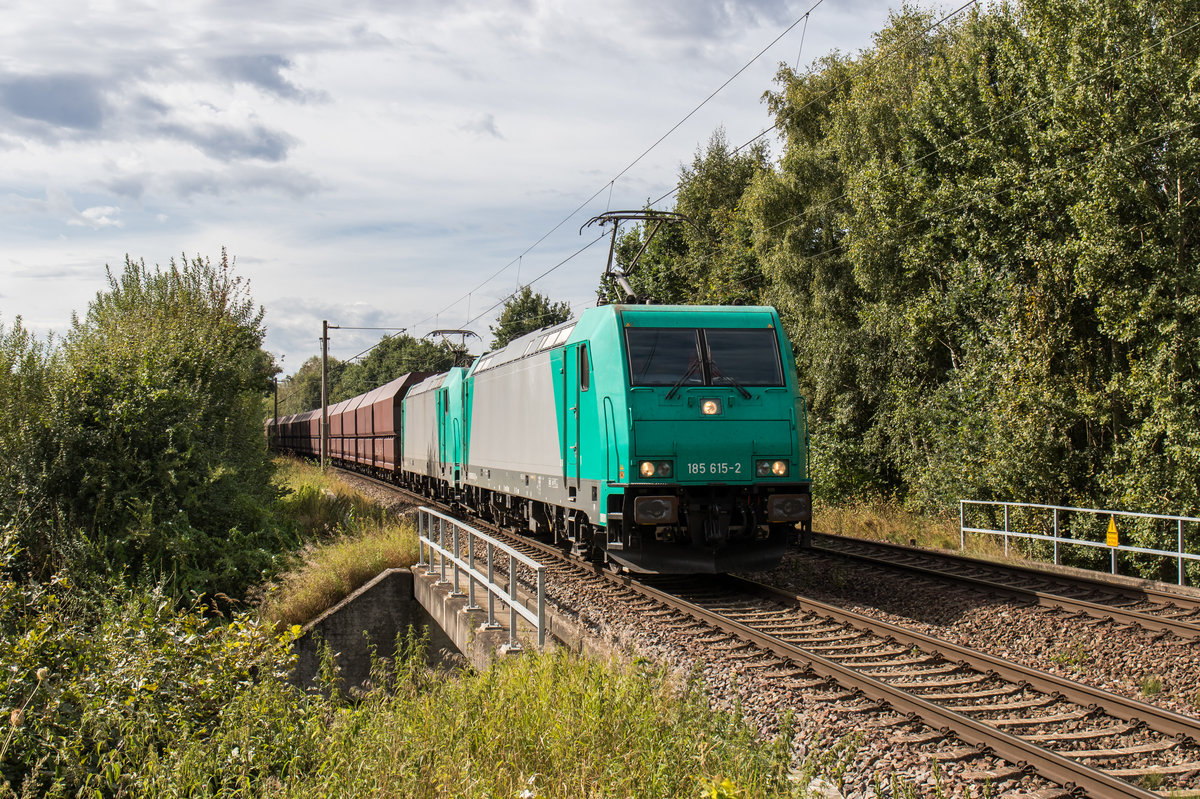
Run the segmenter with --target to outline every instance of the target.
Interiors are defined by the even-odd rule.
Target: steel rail
[[[1166,617],[1143,611],[1126,609],[1088,600],[1076,599],[1053,592],[998,583],[979,578],[961,575],[931,567],[899,562],[860,553],[820,546],[817,551],[875,565],[885,566],[977,588],[989,593],[1026,600],[1043,607],[1053,607],[1087,615],[1099,619],[1111,619],[1122,623],[1135,624],[1153,632],[1169,632],[1186,639],[1200,639],[1200,624]]]
[[[843,623],[869,630],[879,636],[920,648],[949,660],[962,662],[981,672],[990,671],[1013,683],[1025,683],[1042,692],[1057,695],[1084,707],[1095,707],[1114,717],[1134,723],[1141,723],[1154,730],[1179,740],[1190,739],[1200,743],[1200,721],[1147,703],[1073,681],[1053,674],[974,650],[887,622],[876,620],[859,613],[796,595],[787,591],[742,578],[728,576],[724,579],[739,591],[784,602],[811,612],[831,617]]]
[[[857,690],[867,697],[886,703],[898,712],[913,714],[935,729],[948,730],[968,744],[983,747],[1023,769],[1031,769],[1044,778],[1058,783],[1069,791],[1082,790],[1096,796],[1148,799],[1159,796],[1128,782],[1002,731],[955,711],[928,701],[824,657],[790,644],[776,636],[734,620],[629,577],[614,577],[614,581],[725,632],[749,641],[778,657],[807,663],[814,672],[843,686]]]
[[[1147,586],[1131,586],[1095,577],[1069,574],[1032,564],[1028,566],[1020,566],[965,556],[956,553],[927,550],[888,542],[813,532],[814,541],[823,540],[843,541],[855,546],[864,546],[916,557],[928,557],[975,568],[988,569],[1017,578],[1049,580],[1112,594],[1139,601],[1151,601],[1166,605],[1173,604],[1184,610],[1200,610],[1200,594],[1192,594]],[[835,547],[821,546],[815,548],[825,551],[842,553],[845,551]]]
[[[914,695],[761,631],[641,582],[631,576],[618,574],[595,565],[590,570],[608,581],[677,610],[714,627],[747,640],[780,657],[809,664],[814,672],[878,701],[884,701],[899,712],[917,716],[935,729],[947,730],[968,744],[984,747],[1023,770],[1030,771],[1073,792],[1082,790],[1091,795],[1147,799],[1160,797],[1133,784]],[[1004,672],[1028,674],[1013,680],[1081,704],[1112,712],[1095,699],[1111,697],[1128,712],[1110,714],[1133,723],[1141,723],[1179,739],[1186,738],[1200,739],[1200,722],[1149,705],[1078,684],[886,623],[872,620],[847,611],[741,578],[728,577],[724,579],[765,595],[851,623],[852,618],[882,636],[913,644],[925,644],[929,652],[953,661],[955,653],[967,661],[996,662],[989,670],[1009,680]],[[563,564],[584,568],[555,547],[531,540],[522,541],[536,550],[558,555]],[[354,473],[425,502],[431,501],[393,484],[358,472]]]

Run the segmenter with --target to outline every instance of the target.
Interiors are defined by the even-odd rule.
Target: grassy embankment
[[[417,535],[412,522],[397,519],[375,503],[331,474],[326,475],[310,465],[293,459],[279,459],[277,482],[286,493],[280,502],[281,512],[300,528],[304,540],[316,542],[297,554],[296,565],[268,588],[261,602],[264,617],[281,625],[304,624],[335,604],[387,568],[409,567],[417,560]]]
[[[809,746],[810,760],[793,764],[791,735],[765,742],[738,716],[712,711],[698,685],[640,661],[603,663],[560,652],[502,660],[483,672],[468,670],[450,677],[427,670],[416,640],[405,641],[399,658],[377,664],[377,686],[353,701],[300,692],[287,679],[296,627],[279,628],[273,621],[314,614],[381,568],[411,560],[411,531],[303,467],[288,465],[280,472],[290,490],[279,511],[326,541],[305,550],[296,570],[276,583],[261,612],[254,608],[226,620],[199,607],[182,607],[156,589],[115,586],[90,599],[70,585],[29,586],[11,579],[14,549],[0,545],[0,631],[17,645],[0,651],[8,726],[0,736],[0,797],[50,796],[343,797],[670,797],[801,796],[812,773],[838,777],[853,754],[853,742]]]
[[[912,513],[895,501],[880,499],[872,501],[860,501],[836,506],[818,502],[813,506],[815,532],[874,540],[904,545],[914,545],[934,549],[958,551],[960,543],[958,519],[951,517],[932,517]],[[975,535],[967,537],[965,555],[986,559],[1004,558],[1003,540],[992,536]]]

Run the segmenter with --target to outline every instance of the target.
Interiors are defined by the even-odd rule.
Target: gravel
[[[630,654],[666,665],[682,680],[701,680],[715,707],[740,713],[769,737],[778,734],[783,714],[788,714],[794,727],[796,760],[824,778],[810,790],[823,796],[879,796],[908,795],[1050,797],[1063,794],[1045,782],[1022,774],[1005,762],[979,753],[864,698],[850,695],[793,665],[780,664],[767,655],[723,645],[727,639],[709,629],[653,611],[648,601],[614,589],[593,576],[556,569],[548,585],[554,606],[605,641]],[[794,552],[776,570],[747,576],[765,583],[1017,662],[1200,718],[1200,643],[993,599],[971,591],[890,570],[857,567],[811,552]],[[417,505],[372,481],[344,474],[343,479],[398,514],[411,511]]]

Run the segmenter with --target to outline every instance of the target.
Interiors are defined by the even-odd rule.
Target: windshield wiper
[[[737,389],[740,394],[746,399],[752,399],[752,394],[735,379],[720,372],[714,361],[709,360],[708,364],[714,385],[719,380],[725,380]]]
[[[700,360],[693,360],[687,370],[673,386],[667,394],[665,399],[673,399],[675,395],[684,382],[695,373],[700,364]]]

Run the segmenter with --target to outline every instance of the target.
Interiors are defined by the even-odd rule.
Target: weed
[[[704,799],[740,799],[748,794],[728,778],[724,778],[719,781],[715,778],[711,779],[701,777],[699,780],[701,788],[700,796]]]
[[[893,499],[877,499],[872,501],[860,501],[843,505],[829,505],[818,502],[813,512],[819,531],[835,535],[863,538],[903,545],[913,545],[926,547],[957,548],[959,539],[957,520],[948,518],[932,518],[910,512]]]
[[[281,458],[277,475],[281,488],[288,492],[280,501],[281,512],[299,528],[304,539],[312,541],[299,555],[297,565],[266,588],[260,598],[263,616],[282,628],[311,621],[385,569],[410,566],[417,560],[417,534],[411,522],[396,521],[382,508],[361,494],[304,463]]]
[[[855,733],[845,736],[830,746],[824,746],[814,745],[811,750],[816,754],[810,756],[811,768],[812,772],[826,775],[839,789],[842,787],[845,774],[857,755],[858,749],[863,737],[862,733]]]
[[[1141,693],[1145,696],[1155,696],[1161,693],[1162,689],[1162,680],[1160,676],[1156,675],[1150,675],[1141,679],[1140,686]]]
[[[1067,649],[1050,656],[1051,661],[1059,665],[1068,666],[1078,669],[1088,660],[1090,655],[1083,643],[1079,641],[1075,641],[1069,645]]]
[[[1165,776],[1161,773],[1156,772],[1152,772],[1142,776],[1139,786],[1149,791],[1156,791],[1160,789],[1165,780]]]

